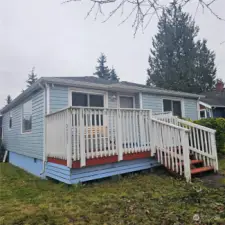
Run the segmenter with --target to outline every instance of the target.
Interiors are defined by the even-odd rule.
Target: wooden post
[[[80,126],[80,166],[82,167],[86,166],[86,160],[85,145],[84,130],[84,120],[83,109],[81,109],[79,110]]]
[[[151,154],[152,156],[156,153],[155,142],[154,125],[154,124],[152,120],[152,112],[153,111],[149,110],[149,125],[150,135],[149,139],[150,138]]]
[[[218,167],[218,162],[217,151],[216,146],[215,133],[212,133],[210,134],[211,140],[212,153],[214,160],[213,158],[214,164],[213,162],[214,168],[214,172],[217,172],[219,168]]]
[[[72,166],[72,121],[71,119],[72,115],[70,109],[67,109],[66,127],[67,137],[67,166],[71,168]]]
[[[121,112],[120,109],[117,109],[117,114],[116,112],[117,119],[116,117],[117,121],[117,128],[116,133],[117,137],[117,141],[116,145],[117,144],[118,160],[119,161],[123,160],[123,152],[122,139],[122,135],[121,130],[122,132],[121,121],[121,114],[120,116]]]
[[[191,174],[190,161],[189,144],[188,135],[188,131],[181,131],[182,140],[181,144],[182,143],[183,154],[184,166],[184,175],[186,179],[187,182],[191,182]]]

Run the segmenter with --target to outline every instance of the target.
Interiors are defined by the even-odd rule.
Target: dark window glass
[[[90,107],[104,107],[104,103],[103,96],[101,95],[90,95],[89,98],[90,103]]]
[[[72,93],[72,106],[78,106],[87,107],[88,105],[88,101],[87,94],[81,93]]]
[[[28,102],[24,103],[23,108],[23,118],[22,131],[25,132],[30,132],[32,129],[32,100],[29,100],[31,101],[26,101]]]
[[[165,100],[164,98],[163,102],[163,106],[164,112],[172,111],[172,104],[171,100]]]
[[[200,111],[200,116],[201,118],[205,118],[205,111]]]
[[[181,111],[181,102],[179,101],[173,101],[173,115],[176,116],[181,117],[182,116]]]
[[[9,123],[9,127],[11,130],[12,126],[12,116],[10,114]]]

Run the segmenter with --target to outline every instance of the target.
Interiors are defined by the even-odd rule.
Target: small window
[[[205,110],[201,110],[200,112],[200,116],[201,118],[205,118]]]
[[[173,111],[172,110],[172,102],[173,101],[169,100],[164,99],[163,102],[164,113],[165,112]]]
[[[22,131],[23,133],[28,132],[30,132],[32,129],[32,100],[30,100],[23,104],[23,108],[22,111],[23,109],[22,118]]]
[[[163,111],[165,112],[172,111],[172,112],[174,116],[182,117],[181,102],[182,101],[177,101],[173,100],[163,99]]]
[[[9,116],[9,129],[12,129],[12,113],[10,111]]]

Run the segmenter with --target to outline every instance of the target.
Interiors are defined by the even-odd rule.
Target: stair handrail
[[[188,142],[188,137],[190,130],[186,128],[179,126],[154,118],[152,118],[152,125],[153,145],[154,147],[152,152],[156,151],[157,160],[169,169],[179,174],[184,176],[187,182],[191,182],[191,176],[190,161],[189,154],[190,154]],[[176,144],[172,144],[174,140]],[[160,132],[159,130],[160,127]]]

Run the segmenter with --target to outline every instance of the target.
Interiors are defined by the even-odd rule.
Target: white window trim
[[[126,97],[133,98],[133,109],[137,108],[135,106],[135,96],[133,95],[126,95],[117,93],[117,108],[121,108],[120,105],[120,97]],[[122,109],[124,109],[123,107]]]
[[[13,123],[12,123],[12,127],[10,128],[9,124],[10,124],[10,118],[12,118],[13,119],[13,117],[12,117],[12,111],[9,112],[8,129],[9,131],[12,130],[12,127],[13,127]],[[13,122],[13,121],[12,122]]]
[[[27,131],[23,132],[23,106],[26,102],[31,101],[32,103],[32,115],[33,113],[33,104],[32,99],[30,99],[24,102],[23,103],[21,109],[21,113],[22,111],[21,116],[21,135],[32,134],[32,132],[33,126],[32,129],[29,131]],[[31,125],[32,127],[32,122]]]
[[[206,109],[200,109],[200,112],[203,112],[204,110],[204,117],[201,117],[200,115],[200,119],[207,118],[209,117],[207,117],[207,110],[209,112],[209,116],[211,116],[209,118],[214,118],[213,117],[212,110],[210,109],[204,108]]]
[[[164,112],[164,109],[163,100],[180,101],[181,103],[181,114],[182,118],[185,118],[185,112],[184,103],[184,99],[182,98],[170,97],[166,98],[168,97],[164,97],[161,99],[162,105],[162,112]]]
[[[103,96],[104,106],[103,108],[108,108],[108,92],[104,91],[94,90],[90,90],[78,88],[71,88],[70,90],[69,88],[68,97],[68,107],[71,107],[72,105],[72,95],[73,91],[75,93],[81,93],[90,95],[91,94],[95,95],[99,95]],[[90,108],[92,107],[88,106],[86,107],[90,107]],[[89,99],[88,102],[89,104]]]

